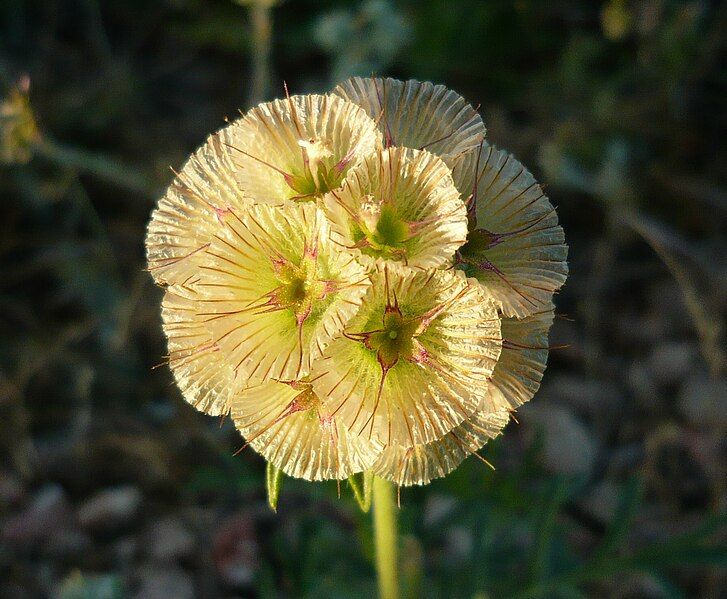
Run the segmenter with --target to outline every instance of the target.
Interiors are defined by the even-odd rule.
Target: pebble
[[[139,574],[139,588],[134,598],[139,599],[194,599],[195,595],[194,583],[190,575],[180,568],[173,567],[163,568],[153,565],[141,566]]]
[[[239,514],[228,519],[222,523],[213,542],[213,558],[220,577],[224,584],[231,588],[244,588],[250,586],[254,580],[256,571],[259,565],[259,549],[252,517],[245,514]]]
[[[126,524],[135,517],[141,504],[142,496],[138,488],[128,485],[102,490],[85,501],[78,509],[77,515],[80,523],[84,528],[104,531],[116,529]]]
[[[0,510],[14,507],[22,502],[25,497],[25,491],[22,483],[20,479],[12,473],[7,471],[2,471],[0,474]]]
[[[698,355],[695,347],[689,342],[666,341],[656,346],[648,359],[647,363],[655,382],[662,386],[670,386],[682,383],[693,371]]]
[[[65,492],[59,484],[48,484],[40,489],[35,495],[30,503],[24,510],[8,519],[2,529],[2,536],[5,541],[14,546],[27,547],[34,547],[52,537],[59,531],[72,525],[73,519],[72,511]]]
[[[147,531],[147,552],[153,559],[164,562],[170,562],[188,557],[193,554],[195,547],[195,538],[182,522],[173,517],[167,517],[152,524]]]
[[[538,404],[527,404],[521,411],[523,424],[528,426],[533,437],[541,430],[543,435],[543,447],[542,458],[547,469],[555,473],[565,475],[582,475],[590,473],[597,457],[597,448],[593,436],[579,420],[575,418],[569,410],[562,406],[551,403],[545,406],[542,402]]]
[[[689,379],[682,389],[678,401],[679,409],[690,423],[698,427],[706,427],[715,426],[722,429],[727,428],[727,380],[710,378],[705,374],[699,374]]]
[[[619,393],[616,387],[609,381],[595,380],[573,375],[555,375],[546,378],[538,397],[539,401],[545,397],[548,404],[560,402],[576,410],[580,413],[589,415],[601,413],[607,410],[619,400]]]
[[[603,480],[594,486],[579,503],[580,507],[591,516],[604,524],[612,521],[619,502],[620,495],[620,491],[617,485],[613,482],[609,480]]]

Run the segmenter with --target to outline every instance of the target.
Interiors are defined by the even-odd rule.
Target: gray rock
[[[7,508],[16,506],[25,498],[25,491],[21,480],[16,476],[10,472],[6,471],[0,472],[0,510],[4,510]]]
[[[61,562],[70,563],[86,556],[93,546],[93,542],[89,535],[80,530],[75,526],[69,526],[58,531],[51,537],[47,541],[44,546],[44,550],[46,554]]]
[[[241,513],[225,520],[220,526],[214,539],[212,553],[216,568],[221,580],[226,586],[237,589],[250,586],[254,580],[256,571],[259,567],[259,550],[253,518],[247,513]]]
[[[521,411],[523,424],[528,426],[531,438],[538,432],[543,432],[543,453],[542,457],[546,467],[554,473],[569,475],[589,474],[593,467],[597,456],[597,448],[593,434],[564,407],[554,404],[545,405],[541,404],[527,404]]]
[[[110,488],[99,492],[84,502],[79,508],[77,514],[80,524],[85,528],[93,530],[111,530],[126,524],[134,518],[137,513],[141,503],[141,493],[138,488],[131,486],[120,486],[114,488]]]
[[[111,554],[117,563],[121,565],[127,565],[132,563],[137,554],[138,546],[138,541],[136,536],[127,536],[119,539],[110,546]]]
[[[690,423],[700,427],[717,427],[721,429],[727,428],[727,380],[711,378],[704,374],[697,374],[689,379],[682,389],[678,401],[679,408]]]
[[[607,523],[612,521],[614,515],[619,501],[620,493],[618,486],[610,480],[603,480],[592,488],[583,499],[579,502],[582,509],[591,516],[603,523]]]
[[[152,565],[146,565],[141,568],[139,575],[139,589],[135,596],[138,599],[194,599],[195,593],[194,584],[192,578],[180,568],[168,567],[159,568]]]
[[[431,493],[427,495],[427,499],[424,507],[423,522],[426,527],[435,527],[445,518],[451,514],[457,508],[457,502],[454,497]]]
[[[551,377],[547,377],[540,392],[539,398],[546,398],[550,401],[566,404],[572,407],[580,413],[591,414],[597,414],[607,410],[619,400],[619,392],[611,382],[584,378],[579,376],[567,375],[559,375]]]
[[[678,342],[668,341],[656,346],[648,360],[648,366],[656,383],[660,385],[667,386],[678,384],[684,381],[691,373],[698,358],[697,350],[690,342]]]
[[[146,535],[147,543],[147,551],[150,557],[159,561],[173,561],[186,558],[193,554],[195,547],[195,538],[179,519],[168,517],[152,524],[147,531]]]
[[[33,547],[47,540],[60,531],[72,525],[73,521],[72,510],[62,486],[55,484],[50,484],[43,487],[36,493],[31,502],[24,510],[7,520],[2,530],[2,538],[11,545],[25,547]]]

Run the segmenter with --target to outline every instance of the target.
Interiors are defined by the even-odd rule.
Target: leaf
[[[636,478],[632,478],[627,483],[621,495],[613,521],[608,529],[600,546],[594,556],[594,561],[600,561],[615,550],[627,534],[640,503],[643,489],[640,481]]]
[[[568,499],[570,488],[567,480],[561,479],[556,479],[549,485],[542,507],[541,516],[537,525],[537,534],[531,562],[531,576],[533,581],[541,581],[547,578],[549,566],[549,560],[553,538],[556,532],[557,515],[562,505]]]
[[[366,514],[369,510],[371,505],[372,489],[373,474],[370,470],[352,475],[348,479],[349,484],[353,492],[355,498],[361,510]]]
[[[277,504],[281,487],[283,472],[268,461],[266,467],[266,486],[268,502],[269,505],[274,512],[277,512]]]

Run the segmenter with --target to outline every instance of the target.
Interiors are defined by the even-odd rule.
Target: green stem
[[[377,574],[379,589],[380,599],[398,599],[397,567],[398,563],[397,546],[397,507],[395,502],[394,489],[392,484],[378,477],[374,477],[373,484],[373,518]]]
[[[251,107],[267,99],[268,88],[270,77],[270,64],[272,29],[272,19],[271,8],[274,2],[270,0],[253,0],[250,9],[250,14],[252,33],[252,78],[248,100]]]

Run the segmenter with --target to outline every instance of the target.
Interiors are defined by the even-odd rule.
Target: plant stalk
[[[250,15],[252,34],[252,74],[252,79],[248,99],[249,106],[253,106],[267,99],[270,76],[270,63],[272,32],[272,19],[271,8],[276,2],[269,0],[252,0],[250,7]]]
[[[397,573],[398,568],[397,521],[397,509],[394,488],[391,483],[378,477],[373,478],[373,494],[372,498],[376,567],[380,599],[397,599],[399,595]]]

